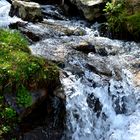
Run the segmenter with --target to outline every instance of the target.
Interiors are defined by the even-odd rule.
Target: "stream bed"
[[[68,18],[64,16],[59,8],[54,6],[42,5],[44,12],[47,15],[43,22],[39,23],[28,23],[24,26],[19,26],[18,29],[25,34],[31,42],[30,49],[34,55],[40,55],[57,64],[60,68],[60,78],[63,90],[66,97],[66,128],[62,140],[140,140],[140,65],[140,43],[129,42],[118,40],[112,40],[102,36],[98,29],[101,25],[97,23],[92,24],[77,18]],[[4,0],[0,0],[0,27],[7,27],[10,23],[18,21],[22,22],[22,20],[18,18],[13,19],[8,16],[8,10],[11,5]],[[56,14],[51,17],[54,10]]]

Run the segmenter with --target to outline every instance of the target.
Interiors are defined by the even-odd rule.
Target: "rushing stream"
[[[44,22],[36,24],[29,23],[25,28],[42,37],[41,40],[35,43],[30,46],[33,54],[40,55],[59,63],[63,64],[62,70],[60,78],[66,97],[66,109],[67,113],[66,120],[66,137],[62,138],[65,140],[140,140],[140,100],[139,79],[136,80],[137,84],[134,83],[134,75],[140,71],[140,45],[133,42],[127,42],[116,40],[112,40],[104,37],[100,37],[100,33],[97,31],[99,24],[90,25],[82,20],[64,18],[64,16],[60,14],[63,19],[59,20],[51,19],[44,19]],[[8,17],[8,8],[10,8],[9,4],[2,0],[0,2],[0,26],[8,25],[13,19]],[[88,47],[87,52],[84,54],[85,49],[78,47],[82,45]],[[46,13],[49,6],[45,6]],[[51,11],[51,5],[48,11]],[[59,16],[58,12],[56,16]]]

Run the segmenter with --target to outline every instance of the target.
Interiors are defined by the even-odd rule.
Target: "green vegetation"
[[[124,0],[119,0],[121,1],[117,1],[116,3],[107,2],[104,10],[103,11],[107,13],[107,19],[109,26],[110,31],[114,32],[113,33],[113,34],[117,33],[121,31],[125,25],[124,26],[125,17],[124,4]]]
[[[129,10],[126,8],[128,8],[128,4],[124,2],[126,1],[124,0],[117,0],[115,3],[111,2],[107,2],[105,7],[104,12],[106,12],[107,16],[107,20],[109,25],[110,33],[111,31],[113,35],[119,34],[119,36],[124,36],[128,34],[132,36],[136,40],[138,40],[140,32],[140,15],[139,11],[138,13],[132,13],[130,14]]]
[[[12,130],[13,130],[17,123],[19,119],[17,114],[15,110],[6,102],[5,97],[4,95],[7,93],[11,95],[16,95],[16,104],[20,107],[29,107],[32,103],[32,98],[30,94],[30,91],[42,88],[48,88],[48,85],[50,81],[57,81],[54,79],[57,79],[59,74],[56,66],[45,60],[44,58],[38,57],[31,55],[30,49],[28,47],[28,43],[27,41],[18,31],[5,29],[0,29],[0,139],[1,139],[3,135]]]
[[[140,32],[140,13],[136,13],[130,16],[127,16],[126,18],[128,29],[135,37],[135,38],[139,38]]]
[[[17,102],[19,106],[23,107],[27,107],[31,105],[32,103],[32,99],[31,95],[30,95],[28,90],[23,86],[21,88],[20,86],[17,92]]]

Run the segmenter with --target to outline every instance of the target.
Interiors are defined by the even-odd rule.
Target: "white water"
[[[16,17],[11,18],[9,15],[10,7],[11,5],[5,0],[0,0],[0,27],[9,27],[7,26],[11,23],[14,23],[18,21],[20,21],[22,20]]]
[[[122,80],[118,81],[113,77],[110,78],[95,74],[95,73],[89,70],[77,59],[73,59],[74,57],[72,59],[73,62],[67,62],[71,65],[78,64],[84,72],[82,75],[74,74],[70,71],[64,71],[68,74],[60,80],[63,84],[66,96],[67,123],[67,139],[78,140],[140,140],[140,94],[139,89],[133,88],[132,77],[131,72],[124,68],[126,67],[122,65]],[[94,35],[90,28],[84,28],[88,34],[82,39],[86,40],[86,39],[90,42],[94,42],[98,46],[111,46],[116,47],[120,54],[127,53],[126,55],[131,55],[132,52],[138,54],[139,48],[134,42],[124,43],[123,41],[111,40],[107,38],[99,37],[94,37]],[[0,0],[0,27],[7,27],[11,22],[16,22],[17,17],[11,18],[7,15],[10,9],[10,4],[4,0]],[[77,27],[82,25],[78,22],[74,23],[70,21],[62,21],[62,25],[69,22],[70,26],[76,25]],[[42,29],[36,24],[33,29],[40,32],[44,30],[44,28]],[[49,41],[43,41],[47,44],[56,45],[54,41],[49,38],[50,42],[53,42],[49,44]],[[128,60],[125,60],[125,54],[124,57],[120,56],[121,59],[127,63]],[[38,43],[39,49],[45,47]],[[100,36],[97,30],[95,30],[96,36]],[[89,53],[87,57],[92,57],[92,54]],[[116,63],[119,63],[116,58]],[[98,107],[95,109],[96,104]],[[53,21],[57,24],[57,21]],[[82,60],[81,56],[79,59]],[[59,42],[56,43],[59,45]],[[59,39],[62,40],[62,38]],[[139,56],[138,59],[139,62]]]
[[[65,88],[67,99],[66,101],[67,103],[66,107],[68,112],[68,123],[67,121],[68,129],[68,133],[73,133],[72,136],[72,140],[139,140],[140,138],[140,133],[139,135],[140,129],[140,112],[139,103],[136,103],[136,101],[135,96],[139,97],[139,93],[134,93],[132,87],[127,82],[125,76],[122,82],[111,79],[106,85],[102,84],[97,87],[93,88],[91,83],[89,83],[87,79],[93,80],[93,81],[98,83],[102,83],[102,79],[99,76],[88,71],[85,71],[85,75],[82,77],[78,78],[74,75],[68,71],[69,77],[62,78],[62,82]],[[122,97],[126,97],[127,101],[126,106],[127,112],[122,114],[116,114],[115,109],[114,111],[113,104],[114,104],[111,98],[111,95],[116,95],[120,100]],[[99,117],[97,117],[97,114],[88,106],[87,101],[87,96],[92,95],[93,93],[94,97],[99,98],[99,100],[102,105],[102,109]],[[121,100],[118,104],[122,104]],[[110,89],[110,94],[108,90],[108,89]],[[122,88],[120,89],[119,89],[120,86]],[[116,87],[118,87],[118,88],[117,90]]]

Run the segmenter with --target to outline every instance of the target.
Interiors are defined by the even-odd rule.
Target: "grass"
[[[5,101],[4,96],[5,93],[10,93],[11,95],[16,93],[17,98],[16,99],[17,104],[19,104],[19,108],[21,106],[26,108],[30,106],[32,100],[30,95],[30,91],[42,88],[48,88],[48,83],[51,81],[55,81],[56,78],[57,80],[59,74],[56,66],[45,60],[44,58],[33,56],[30,51],[27,40],[17,31],[5,29],[0,29],[0,138],[1,140],[3,135],[4,135],[13,129],[16,125],[19,119],[14,109]]]
[[[140,34],[140,12],[138,13],[136,13],[130,16],[127,16],[126,20],[127,19],[128,28],[134,35],[135,36],[138,38]]]

